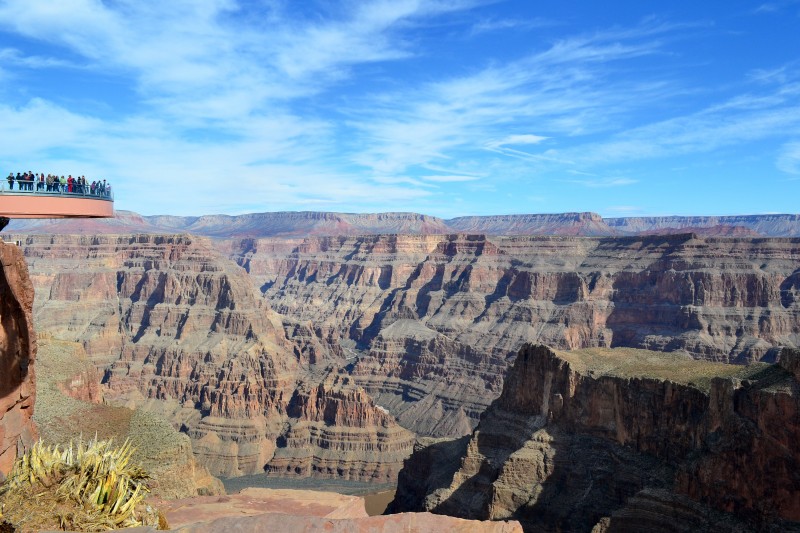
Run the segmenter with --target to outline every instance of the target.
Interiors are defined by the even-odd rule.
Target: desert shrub
[[[145,471],[131,462],[132,448],[128,440],[119,447],[115,447],[111,440],[100,440],[96,438],[85,443],[80,439],[75,446],[71,441],[68,447],[46,446],[40,441],[17,460],[4,484],[0,488],[0,520],[21,530],[60,529],[79,531],[99,531],[144,525],[159,526],[158,512],[142,502],[149,492],[146,482],[149,477]]]

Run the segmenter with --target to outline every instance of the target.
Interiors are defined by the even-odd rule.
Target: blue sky
[[[294,210],[365,212],[412,211],[442,216],[591,211],[607,216],[797,213],[800,196],[800,0],[672,2],[541,0],[244,1],[226,0],[0,0],[0,172],[30,170],[108,179],[114,184],[117,208],[148,214],[189,215]]]

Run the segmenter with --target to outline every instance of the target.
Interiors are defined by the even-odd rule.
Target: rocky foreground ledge
[[[296,533],[319,531],[330,533],[351,533],[355,532],[390,533],[523,533],[519,522],[474,521],[426,513],[405,513],[388,516],[367,516],[363,498],[326,492],[248,488],[235,495],[199,497],[161,502],[157,505],[165,514],[171,530],[198,533],[226,531],[249,532],[275,531]],[[147,526],[122,531],[146,533],[157,531]]]
[[[501,396],[487,409],[473,435],[455,440],[438,440],[419,445],[401,471],[396,499],[390,505],[389,512],[426,511],[473,519],[519,519],[526,531],[699,531],[800,530],[800,351],[783,350],[777,365],[759,363],[745,367],[695,361],[675,354],[628,349],[592,349],[560,353],[543,346],[528,345],[522,348],[505,382]]]

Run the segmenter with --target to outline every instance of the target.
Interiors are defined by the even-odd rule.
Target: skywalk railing
[[[33,182],[32,189],[9,189],[7,182],[0,182],[0,194],[7,195],[32,196],[60,197],[69,198],[81,198],[99,200],[114,202],[113,191],[107,191],[104,193],[95,192],[93,195],[90,191],[76,192],[69,192],[66,190],[47,191],[45,187],[36,188],[40,182]]]

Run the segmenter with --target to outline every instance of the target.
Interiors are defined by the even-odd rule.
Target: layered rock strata
[[[411,429],[423,435],[452,436],[467,433],[487,405],[499,394],[503,375],[515,352],[526,342],[540,342],[564,349],[622,346],[689,353],[696,358],[738,363],[775,359],[780,346],[800,347],[800,239],[702,238],[692,234],[682,235],[614,238],[542,237],[488,237],[481,235],[420,236],[375,236],[296,239],[249,239],[224,243],[225,251],[245,268],[276,311],[293,319],[309,321],[332,342],[354,342],[349,370],[356,382]]]
[[[800,351],[784,350],[779,365],[756,364],[746,367],[697,362],[672,354],[627,350],[590,349],[577,352],[555,352],[543,346],[526,346],[521,350],[498,399],[491,405],[469,440],[437,442],[414,453],[401,473],[397,496],[390,509],[394,511],[423,510],[476,519],[519,519],[528,531],[588,531],[598,524],[598,530],[643,530],[653,523],[666,530],[713,530],[711,519],[720,520],[717,530],[757,527],[795,527],[800,519],[800,449],[795,444],[800,436],[800,385],[795,372],[800,364]],[[675,529],[677,521],[688,526]]]
[[[349,379],[335,376],[318,385],[302,387],[296,392],[287,409],[290,422],[287,431],[277,440],[278,446],[272,458],[265,467],[266,472],[287,475],[307,476],[313,474],[317,476],[341,479],[367,479],[377,482],[393,482],[413,446],[415,435],[398,425],[386,409],[375,405],[370,397],[360,388],[353,388]],[[340,460],[343,456],[348,458],[347,465]]]
[[[37,351],[37,341],[32,319],[34,292],[24,257],[16,245],[4,243],[0,238],[0,452],[0,480],[5,478],[18,455],[35,441],[37,434],[36,426],[32,420],[36,393],[34,363]]]
[[[276,450],[276,441],[295,424],[310,422],[324,429],[315,439],[326,454],[314,454],[290,465],[292,470],[313,473],[347,471],[352,478],[374,479],[396,474],[404,457],[411,451],[411,440],[396,424],[383,433],[382,439],[400,438],[397,443],[384,443],[400,450],[397,456],[387,455],[387,466],[380,455],[367,462],[340,445],[336,428],[328,427],[328,421],[296,418],[287,411],[300,383],[313,386],[346,360],[340,347],[306,321],[281,318],[268,307],[244,270],[221,255],[208,240],[182,235],[132,235],[124,236],[37,236],[24,239],[37,290],[42,298],[35,311],[41,328],[53,337],[80,342],[93,363],[104,371],[107,401],[132,408],[143,407],[165,416],[192,438],[192,446],[199,461],[216,475],[233,476],[263,472]],[[352,433],[341,427],[354,449],[369,448],[377,437],[362,424]]]
[[[215,241],[186,236],[143,235],[106,237],[32,236],[24,239],[39,297],[36,312],[40,327],[57,337],[80,341],[97,366],[108,369],[106,380],[115,393],[139,404],[149,400],[192,437],[196,454],[216,473],[228,476],[258,472],[275,454],[275,444],[294,420],[286,410],[301,382],[313,388],[329,374],[345,374],[410,430],[425,436],[456,436],[470,433],[480,414],[500,392],[504,374],[518,349],[526,342],[544,342],[562,349],[624,346],[690,353],[695,358],[741,363],[774,359],[780,346],[800,346],[800,239],[703,238],[687,235],[610,238],[552,237],[488,237],[481,235],[376,236],[294,239],[247,239]]]
[[[705,216],[680,216],[646,217],[608,218],[604,219],[610,228],[624,234],[660,231],[671,228],[683,228],[687,230],[694,228],[709,228],[717,226],[739,227],[746,228],[765,236],[784,237],[800,237],[800,214],[767,214],[762,215]]]
[[[589,212],[575,213],[538,214],[512,215],[472,216],[454,218],[446,221],[448,226],[455,232],[465,233],[499,235],[556,235],[605,236],[614,235],[619,233],[608,226],[600,214]]]

